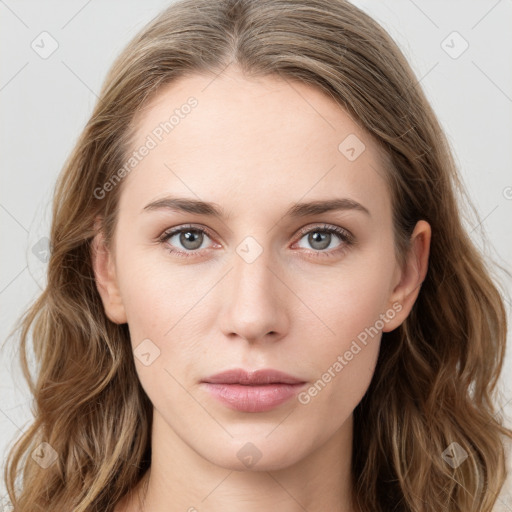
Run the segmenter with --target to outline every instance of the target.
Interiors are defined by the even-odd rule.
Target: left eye
[[[331,254],[352,244],[352,235],[347,231],[341,227],[325,225],[302,230],[300,233],[300,238],[297,243],[299,247],[308,249],[308,247],[304,247],[299,243],[305,239],[310,246],[313,252]],[[160,241],[166,245],[170,252],[183,256],[191,256],[200,249],[207,248],[203,244],[211,238],[208,233],[204,228],[190,226],[186,226],[167,231],[161,236]],[[338,244],[333,246],[334,239],[338,237]],[[326,249],[336,249],[333,251],[326,251]]]
[[[328,228],[315,228],[309,231],[302,236],[299,242],[305,239],[310,246],[312,248],[317,251],[323,251],[327,249],[333,249],[338,247],[344,242],[348,242],[348,236],[346,236],[344,232],[341,232],[337,229],[326,227]],[[332,246],[331,244],[336,237],[340,240],[337,245]]]

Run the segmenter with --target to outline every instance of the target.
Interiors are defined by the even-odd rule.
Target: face
[[[231,68],[215,78],[193,74],[167,86],[135,120],[137,128],[132,150],[145,154],[123,179],[115,237],[105,264],[96,262],[106,312],[114,322],[128,322],[137,371],[142,385],[166,427],[203,458],[223,467],[241,469],[240,450],[250,442],[263,455],[257,469],[283,468],[306,457],[340,431],[367,390],[374,372],[382,333],[398,327],[412,306],[414,284],[404,275],[395,258],[390,195],[384,178],[383,155],[373,140],[341,108],[321,92],[306,85],[272,78],[247,79]],[[215,374],[233,368],[280,370],[302,382],[292,387],[277,383],[266,391],[256,385],[244,395],[243,387],[206,385],[203,381]],[[209,208],[190,207],[193,201],[212,203]],[[165,124],[174,110],[176,114],[172,130]],[[190,201],[187,205],[172,200],[178,198]],[[316,209],[302,205],[319,202]]]

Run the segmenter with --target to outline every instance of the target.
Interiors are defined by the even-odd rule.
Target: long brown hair
[[[505,307],[495,279],[462,224],[462,205],[471,203],[460,181],[448,142],[409,64],[391,37],[369,16],[345,0],[182,0],[172,4],[136,36],[111,67],[91,117],[60,176],[54,196],[47,287],[20,321],[21,365],[34,397],[34,421],[11,449],[4,475],[15,512],[106,512],[139,482],[151,463],[150,442],[152,406],[137,378],[127,325],[117,325],[107,319],[96,286],[91,260],[91,241],[97,231],[95,220],[100,215],[107,243],[113,235],[122,183],[105,193],[105,183],[113,183],[127,160],[134,117],[162,86],[187,73],[219,73],[229,65],[237,65],[249,76],[275,76],[312,85],[331,97],[378,141],[390,159],[386,171],[392,198],[397,258],[405,256],[411,231],[418,220],[425,219],[432,227],[429,270],[411,314],[399,328],[383,335],[378,363],[369,390],[355,410],[353,468],[355,503],[362,512],[417,511],[490,512],[506,476],[504,441],[512,436],[497,414],[496,386],[503,363],[507,331]],[[31,336],[38,366],[34,382],[27,366],[27,342]],[[450,465],[443,455],[447,449],[468,455],[461,465]],[[56,460],[43,469],[33,450],[51,458],[55,450]]]

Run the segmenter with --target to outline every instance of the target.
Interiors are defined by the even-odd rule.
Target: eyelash
[[[312,228],[304,228],[299,231],[298,236],[298,242],[306,235],[312,232],[319,232],[335,234],[341,239],[342,244],[334,249],[329,251],[321,250],[311,250],[307,251],[315,257],[329,257],[336,256],[340,254],[349,247],[355,243],[354,237],[350,232],[343,228],[336,226],[324,224],[323,226],[315,226]],[[167,243],[171,237],[182,232],[191,231],[196,231],[205,234],[210,238],[214,238],[209,230],[205,228],[192,225],[185,225],[177,228],[173,228],[164,232],[159,238],[159,242],[166,245],[166,248],[169,252],[178,256],[187,258],[196,256],[200,250],[184,251],[174,249]]]

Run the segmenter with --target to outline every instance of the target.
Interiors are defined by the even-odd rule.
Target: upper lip
[[[289,384],[297,384],[305,382],[301,380],[283,372],[273,369],[262,369],[254,371],[247,371],[241,368],[237,368],[224,371],[203,379],[203,382],[213,383],[234,384],[252,385],[276,383]]]

